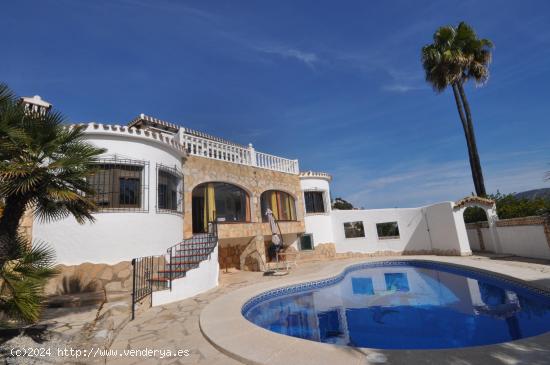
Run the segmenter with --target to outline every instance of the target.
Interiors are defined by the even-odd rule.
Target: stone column
[[[243,270],[245,269],[246,259],[249,257],[253,258],[256,262],[257,266],[260,271],[266,271],[266,257],[264,240],[263,235],[256,235],[249,243],[241,254],[240,257],[240,269]]]

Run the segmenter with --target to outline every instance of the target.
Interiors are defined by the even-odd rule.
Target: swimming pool
[[[425,261],[387,261],[350,266],[341,274],[333,278],[272,290],[250,299],[242,308],[243,317],[259,326],[274,332],[309,340],[347,346],[387,349],[430,349],[453,348],[494,344],[534,336],[550,331],[550,295],[517,282],[457,266]]]

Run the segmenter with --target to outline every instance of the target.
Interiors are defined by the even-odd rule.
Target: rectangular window
[[[300,237],[299,246],[299,248],[301,251],[306,250],[313,250],[313,238],[311,234],[305,234]]]
[[[344,223],[344,228],[345,238],[352,238],[365,237],[364,227],[362,221],[357,221],[355,222],[348,222]]]
[[[161,211],[182,212],[183,207],[182,200],[182,176],[180,172],[174,168],[158,165],[157,168],[158,172],[157,191],[157,210]]]
[[[323,192],[315,191],[305,191],[304,194],[306,209],[306,213],[325,213],[324,194]]]
[[[380,239],[396,239],[400,237],[399,231],[398,224],[397,222],[387,222],[383,223],[377,223],[376,225],[378,237]]]
[[[144,196],[146,187],[144,184],[144,169],[145,165],[134,164],[128,163],[99,163],[97,172],[88,179],[89,184],[94,191],[94,199],[97,205],[100,210],[118,210],[122,209],[141,210],[145,207],[141,200]]]

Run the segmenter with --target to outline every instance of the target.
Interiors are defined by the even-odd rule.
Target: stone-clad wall
[[[45,295],[51,295],[74,294],[86,292],[92,292],[104,290],[108,292],[131,291],[132,285],[132,264],[128,261],[124,261],[114,265],[85,263],[78,265],[57,265],[56,268],[60,273],[54,278],[50,279],[45,289]]]
[[[251,268],[260,264],[258,263],[250,263],[250,258],[246,256],[258,251],[265,263],[265,238],[270,236],[269,224],[262,223],[260,204],[260,197],[263,192],[269,190],[280,190],[288,193],[295,197],[297,222],[280,222],[282,233],[291,234],[303,233],[305,229],[304,222],[304,205],[299,176],[260,168],[189,155],[183,167],[184,177],[184,236],[187,238],[192,236],[192,191],[197,185],[207,182],[227,182],[243,188],[250,196],[251,223],[221,223],[219,227],[220,246],[219,250],[220,266],[240,267],[244,265],[237,265],[237,261]]]
[[[234,184],[244,189],[249,193],[251,202],[251,214],[252,222],[261,222],[260,199],[261,193],[267,190],[280,190],[291,194],[296,200],[296,208],[297,220],[303,222],[304,216],[304,207],[300,184],[299,175],[278,172],[250,166],[243,165],[194,156],[189,156],[183,166],[184,178],[185,219],[184,228],[185,237],[190,237],[192,234],[192,190],[198,185],[205,182],[225,182]]]

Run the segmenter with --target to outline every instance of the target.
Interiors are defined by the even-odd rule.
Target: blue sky
[[[489,83],[483,88],[467,87],[488,191],[511,192],[550,186],[543,178],[550,165],[550,108],[548,87],[550,80],[550,1],[503,2],[499,1],[341,1],[226,1],[114,0],[108,1],[46,0],[6,2],[0,15],[4,31],[0,61],[0,80],[8,83],[19,95],[41,95],[75,122],[127,123],[140,112],[247,144],[251,141],[258,150],[300,160],[301,168],[326,171],[334,175],[333,197],[341,196],[364,208],[407,207],[460,198],[473,190],[463,134],[450,90],[436,95],[425,82],[419,58],[420,47],[429,42],[434,31],[439,25],[456,24],[463,19],[474,26],[480,36],[492,39],[496,45]]]

